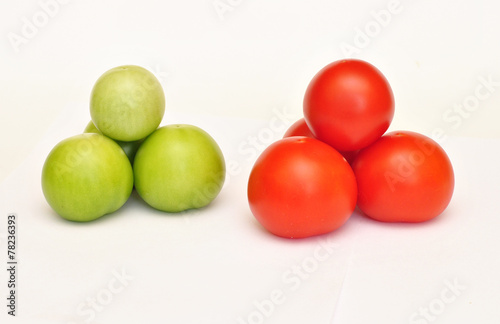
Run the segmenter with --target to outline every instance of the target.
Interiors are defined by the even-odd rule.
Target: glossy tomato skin
[[[288,128],[283,137],[284,138],[294,136],[304,136],[317,139],[316,138],[309,128],[304,118],[298,120]],[[355,157],[358,152],[358,150],[354,151],[338,151],[346,159],[349,164],[351,164]]]
[[[385,133],[391,123],[394,113],[394,99],[392,90],[386,78],[376,67],[364,61],[353,59],[346,59],[331,63],[318,72],[313,78],[309,84],[304,97],[303,107],[305,119],[312,132],[316,137],[340,151],[354,151],[368,146]]]
[[[357,194],[356,183],[351,167],[337,151],[321,141],[306,137],[289,137],[278,141],[270,145],[258,158],[250,174],[248,184],[248,199],[251,211],[262,226],[275,235],[287,238],[303,238],[331,232],[344,224],[353,212],[355,207]]]
[[[451,162],[444,150],[433,140],[423,135],[408,131],[397,131],[386,134],[370,146],[362,150],[353,162],[352,167],[357,179],[358,189],[358,206],[366,215],[374,219],[385,222],[423,222],[431,219],[442,213],[451,201],[454,189],[454,174]]]
[[[283,137],[284,138],[294,136],[304,136],[312,138],[316,138],[315,137],[311,131],[306,123],[304,118],[300,118],[287,129]]]

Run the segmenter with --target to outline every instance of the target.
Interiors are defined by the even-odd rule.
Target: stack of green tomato
[[[91,119],[83,133],[63,140],[54,147],[47,157],[42,170],[42,189],[47,202],[57,214],[68,220],[81,222],[92,221],[121,208],[128,199],[134,188],[146,203],[156,209],[167,212],[177,212],[207,206],[221,191],[225,178],[225,162],[220,147],[208,133],[198,127],[184,124],[175,124],[159,127],[165,113],[165,96],[160,81],[149,71],[139,66],[129,65],[110,69],[97,80],[92,90],[90,101],[90,111]]]

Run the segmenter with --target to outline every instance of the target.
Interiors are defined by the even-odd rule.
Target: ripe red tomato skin
[[[304,118],[300,118],[287,129],[283,137],[284,138],[294,136],[304,136],[312,138],[316,138],[315,137],[311,131],[306,123]]]
[[[340,151],[354,151],[366,147],[383,135],[390,125],[394,114],[394,97],[388,81],[378,69],[369,63],[355,59],[346,59],[331,63],[319,71],[310,82],[305,93],[303,105],[305,119],[312,132],[316,137]]]
[[[358,207],[369,217],[382,222],[423,222],[435,218],[443,212],[451,201],[455,184],[453,167],[445,151],[433,140],[423,135],[408,131],[394,131],[383,136],[373,144],[360,151],[352,165],[358,183]]]
[[[316,138],[309,128],[304,118],[301,118],[291,125],[284,134],[283,138],[294,136],[304,136],[316,139]],[[338,151],[347,161],[350,165],[352,163],[355,157],[358,152],[358,150],[354,151]]]
[[[326,144],[318,140],[305,137],[289,137],[278,141],[270,145],[258,158],[250,174],[247,191],[250,209],[261,225],[274,235],[287,238],[303,238],[328,233],[338,228],[344,224],[354,211],[357,196],[356,183],[353,172],[349,165],[338,152]]]

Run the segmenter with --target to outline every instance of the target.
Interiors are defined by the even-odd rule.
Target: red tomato
[[[345,160],[335,149],[316,139],[304,137],[289,137],[278,141],[270,145],[258,158],[250,174],[248,185],[248,199],[251,211],[264,228],[275,235],[288,238],[302,238],[331,232],[344,224],[353,212],[356,204],[357,191],[355,178],[351,168]]]
[[[304,136],[312,138],[316,138],[311,131],[306,123],[304,118],[301,118],[289,127],[287,131],[285,133],[283,137],[284,138],[294,136]],[[349,164],[353,161],[358,151],[351,151],[347,152],[343,151],[339,151],[344,158],[346,159]]]
[[[423,135],[407,131],[399,131],[386,134],[370,146],[360,151],[352,165],[358,183],[358,207],[368,216],[379,221],[390,222],[421,222],[429,220],[441,214],[449,204],[454,190],[454,172],[450,161],[444,150],[433,140]]]
[[[394,97],[389,83],[379,70],[369,63],[359,60],[347,59],[331,63],[318,72],[309,84],[305,94],[303,105],[305,119],[312,132],[316,137],[340,151],[354,151],[365,147],[372,143],[385,133],[391,123],[394,113]]]
[[[288,128],[283,137],[284,138],[294,136],[304,136],[312,138],[316,138],[315,137],[311,131],[306,123],[304,118],[302,118],[298,120]]]

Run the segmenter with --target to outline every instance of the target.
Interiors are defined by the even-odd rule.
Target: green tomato
[[[158,129],[146,139],[137,152],[134,162],[134,175],[136,191],[149,205],[159,210],[170,212],[177,212],[206,206],[216,198],[222,188],[225,178],[225,163],[223,155],[215,140],[207,133],[198,127],[189,125],[168,125]]]
[[[116,140],[115,141],[123,150],[127,156],[131,164],[132,163],[133,163],[134,158],[137,151],[139,147],[143,141],[143,139],[141,139],[141,140],[129,142],[120,141]],[[102,136],[102,132],[99,130],[97,128],[91,120],[84,129],[84,133],[94,133],[101,134]]]
[[[43,193],[49,205],[62,217],[68,220],[82,222],[91,221],[117,210],[126,202],[132,192],[133,184],[133,172],[132,167],[127,157],[119,145],[112,140],[102,135],[89,133],[77,135],[66,139],[57,144],[51,151],[46,159],[42,171],[42,187]]]
[[[114,68],[107,71],[97,80],[91,92],[90,105],[91,118],[96,127],[105,135],[115,140],[124,141],[136,141],[144,138],[156,130],[162,120],[165,109],[165,97],[161,84],[151,72],[139,66],[128,65]]]

